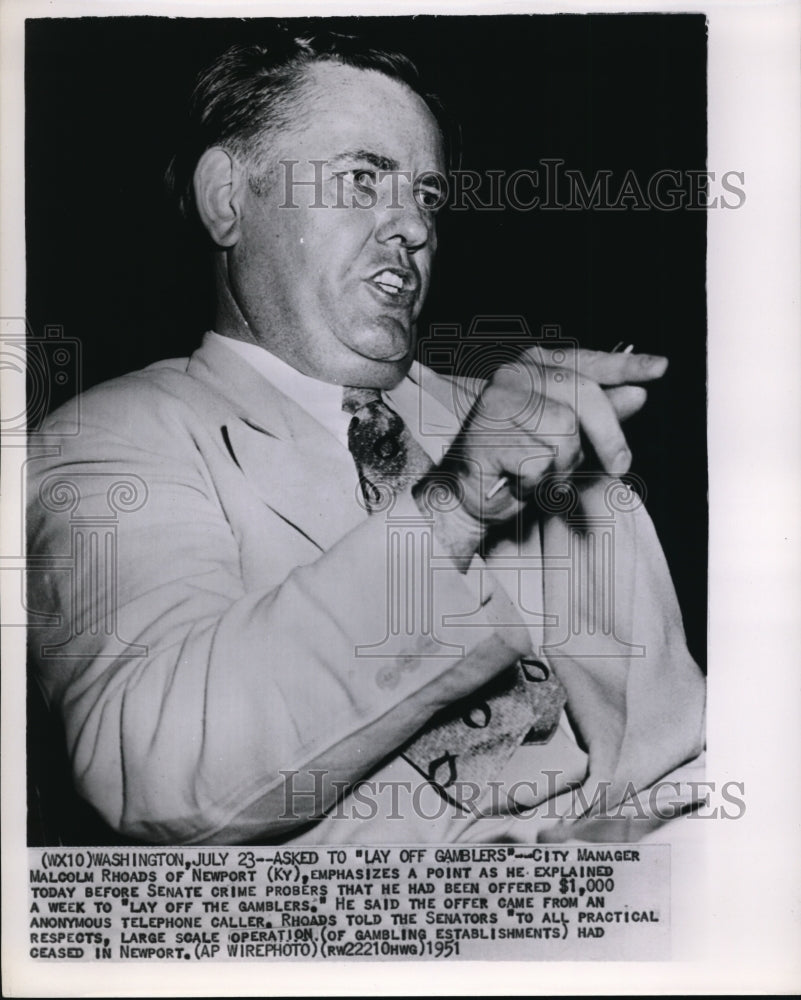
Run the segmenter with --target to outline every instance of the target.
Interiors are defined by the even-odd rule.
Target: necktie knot
[[[371,388],[355,387],[345,386],[343,392],[342,410],[354,416],[363,408],[372,404],[383,402],[380,390]]]

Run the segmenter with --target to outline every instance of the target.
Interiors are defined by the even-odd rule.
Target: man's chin
[[[347,338],[344,342],[353,351],[367,361],[392,363],[401,362],[412,354],[415,340],[415,331],[405,323],[391,318],[382,318],[381,322],[370,325]]]
[[[364,332],[362,336],[350,338],[346,345],[350,350],[355,373],[359,380],[349,384],[379,388],[389,388],[399,382],[408,372],[414,357],[415,333],[397,322],[390,322]]]
[[[404,379],[411,366],[413,358],[411,354],[406,354],[400,359],[377,359],[360,357],[349,374],[346,383],[353,386],[381,389],[391,389]]]

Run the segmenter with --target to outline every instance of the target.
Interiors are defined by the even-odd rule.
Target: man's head
[[[183,205],[193,205],[216,248],[217,331],[259,344],[311,376],[335,383],[389,387],[404,376],[413,357],[416,320],[427,292],[436,244],[434,217],[439,200],[437,178],[445,170],[443,140],[434,103],[420,92],[414,67],[402,56],[366,48],[355,40],[330,37],[281,43],[281,47],[241,46],[231,49],[200,78],[193,99],[194,134],[184,158],[184,175],[193,162],[192,183],[184,187]]]

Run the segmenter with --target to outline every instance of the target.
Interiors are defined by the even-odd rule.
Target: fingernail
[[[615,475],[621,475],[627,472],[630,466],[632,456],[630,451],[627,447],[623,447],[616,455],[610,464],[609,473]]]
[[[639,361],[642,367],[655,372],[664,372],[668,365],[668,359],[662,356],[649,355],[647,354],[639,356]]]

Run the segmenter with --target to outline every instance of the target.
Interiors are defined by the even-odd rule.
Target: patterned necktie
[[[429,457],[413,437],[401,417],[384,402],[379,390],[346,386],[343,397],[343,410],[353,415],[348,430],[348,445],[355,462],[367,510],[372,513],[381,508],[382,497],[388,489],[393,495],[401,492],[427,472],[433,464]]]
[[[450,799],[458,803],[468,781],[485,788],[521,744],[547,743],[555,730],[567,697],[563,686],[546,664],[533,658],[522,659],[479,690],[435,715],[406,748],[403,755]],[[379,390],[345,387],[342,409],[353,416],[348,429],[348,444],[356,466],[367,509],[371,514],[384,508],[388,490],[394,495],[410,486],[429,470],[433,463],[409,431],[402,418],[383,401]]]

